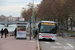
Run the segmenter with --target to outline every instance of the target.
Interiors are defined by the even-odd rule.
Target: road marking
[[[69,46],[63,46],[64,49],[74,49]]]
[[[29,41],[32,42],[36,42],[34,41]]]
[[[54,44],[61,45],[60,43],[56,42],[54,42],[56,43]]]
[[[51,48],[60,49],[60,48],[67,49],[74,49],[69,46],[51,46]]]
[[[61,46],[51,46],[51,48],[64,48]]]
[[[46,44],[50,44],[50,42],[45,42]]]
[[[74,48],[74,46],[73,46],[69,43],[65,43],[72,48]]]

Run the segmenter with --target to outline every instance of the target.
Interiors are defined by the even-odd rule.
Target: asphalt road
[[[51,41],[41,41],[39,42],[40,44],[41,49],[44,50],[75,50],[75,39],[71,39],[59,37],[58,36],[55,42]]]

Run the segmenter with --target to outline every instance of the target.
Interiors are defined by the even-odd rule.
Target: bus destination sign
[[[44,25],[55,25],[55,23],[41,23]]]

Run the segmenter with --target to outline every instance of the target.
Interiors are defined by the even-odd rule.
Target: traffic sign
[[[31,23],[33,23],[33,16],[31,16]]]

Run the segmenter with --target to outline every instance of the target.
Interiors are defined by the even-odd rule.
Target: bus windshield
[[[41,24],[40,29],[40,33],[51,33],[55,34],[56,33],[55,24]]]

